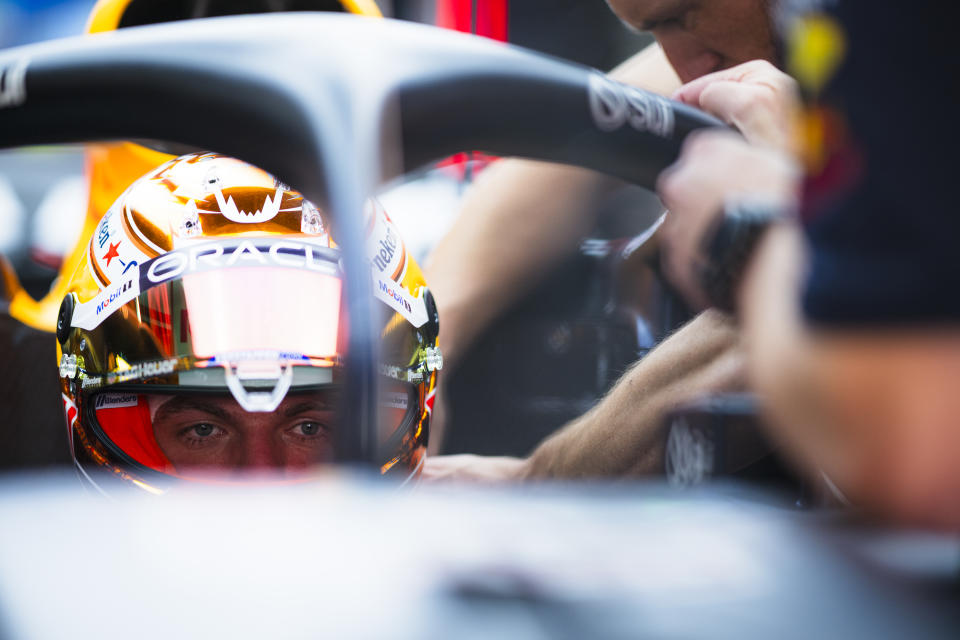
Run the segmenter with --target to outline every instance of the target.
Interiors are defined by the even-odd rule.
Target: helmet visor
[[[88,361],[87,374],[105,373],[104,384],[148,379],[188,368],[245,364],[252,371],[254,362],[274,361],[328,366],[336,360],[341,333],[341,284],[337,251],[300,242],[275,239],[261,242],[243,241],[206,243],[168,253],[145,263],[127,279],[111,283],[95,298],[78,306],[72,324],[85,330],[94,358]]]

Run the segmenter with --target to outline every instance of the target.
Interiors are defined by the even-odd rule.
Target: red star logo
[[[106,265],[108,268],[112,259],[119,256],[118,249],[120,242],[114,243],[110,243],[108,252],[101,258],[106,261]]]

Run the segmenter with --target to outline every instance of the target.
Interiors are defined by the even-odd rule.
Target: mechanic
[[[341,298],[342,276],[339,250],[329,234],[330,222],[322,211],[270,175],[239,160],[208,153],[178,157],[136,181],[105,214],[88,240],[86,257],[68,284],[57,325],[63,402],[73,459],[85,478],[103,489],[105,476],[162,492],[174,478],[223,477],[267,471],[285,478],[296,477],[333,458],[333,441],[355,425],[336,421],[348,320]],[[420,271],[384,210],[373,200],[367,206],[368,257],[374,282],[375,320],[381,339],[377,454],[380,471],[408,479],[418,474],[426,452],[431,396],[442,361],[435,342],[438,334],[432,299]],[[388,264],[375,264],[378,247],[389,237],[397,247]]]
[[[467,195],[459,219],[432,254],[426,270],[438,302],[443,329],[442,341],[448,369],[453,369],[478,335],[505,309],[524,294],[592,228],[599,205],[620,183],[613,179],[582,169],[509,158],[498,162],[483,173]],[[520,478],[610,476],[661,472],[663,465],[663,423],[666,412],[705,393],[742,390],[743,381],[738,331],[723,313],[708,312],[696,318],[625,373],[615,387],[594,408],[550,437],[527,459],[465,455],[430,457],[424,477],[499,480]],[[659,42],[633,56],[610,74],[617,79],[667,96],[684,81],[757,58],[774,59],[776,48],[769,0],[610,0],[611,8],[631,27],[650,30]],[[430,451],[440,451],[444,407],[441,383]],[[748,137],[762,138],[772,134],[767,122],[737,122]]]
[[[677,165],[661,178],[660,192],[676,221],[669,240],[672,268],[679,281],[720,305],[736,308],[747,336],[749,377],[762,396],[775,430],[802,464],[831,478],[848,497],[907,523],[960,529],[960,402],[955,387],[960,360],[958,285],[960,277],[955,248],[960,222],[953,212],[956,194],[948,151],[958,142],[950,124],[959,107],[956,92],[929,91],[943,83],[943,71],[957,68],[960,58],[947,38],[937,37],[948,22],[947,4],[924,0],[919,3],[807,2],[804,11],[789,19],[788,61],[807,103],[798,121],[799,154],[796,161],[780,152],[712,131],[691,139]],[[716,114],[731,120],[735,105],[761,91],[773,113],[791,111],[788,84],[771,68],[755,68],[748,74],[741,69],[708,77],[683,96],[693,104],[719,85],[727,100],[712,102]],[[910,46],[890,46],[907,36]],[[801,186],[796,166],[806,173]]]

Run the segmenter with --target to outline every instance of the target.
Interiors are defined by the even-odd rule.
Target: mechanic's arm
[[[749,346],[749,377],[766,401],[776,431],[807,468],[824,471],[851,499],[874,505],[901,521],[953,528],[960,527],[960,471],[956,462],[960,444],[960,396],[955,387],[960,375],[960,332],[955,330],[812,330],[803,320],[799,303],[806,251],[798,228],[785,226],[768,231],[755,256],[741,290],[740,309]]]
[[[525,464],[522,475],[526,479],[567,478],[608,478],[661,473],[663,469],[665,434],[663,430],[666,415],[678,407],[705,394],[743,389],[743,366],[738,333],[729,316],[715,311],[709,311],[700,315],[635,364],[594,408],[559,431],[538,446]]]
[[[960,370],[960,333],[955,330],[813,330],[803,317],[799,302],[807,260],[802,232],[795,222],[786,221],[775,224],[761,239],[741,281],[738,306],[744,332],[750,383],[759,392],[776,434],[785,441],[798,460],[812,472],[822,471],[854,500],[869,503],[905,520],[960,527],[960,477],[955,460],[960,444],[960,430],[955,426],[960,404],[954,383]],[[677,166],[663,176],[659,192],[673,213],[676,233],[667,237],[669,252],[687,255],[683,260],[671,259],[670,268],[682,283],[695,283],[693,255],[703,247],[703,233],[729,196],[762,193],[770,202],[780,199],[788,209],[795,198],[798,175],[790,160],[771,149],[779,145],[750,145],[731,135],[706,133],[690,139]],[[730,122],[731,114],[718,108],[714,113]],[[727,104],[742,104],[733,98]]]
[[[536,284],[541,276],[572,251],[594,225],[596,212],[605,197],[621,183],[592,171],[560,165],[515,159],[504,159],[485,170],[468,192],[456,223],[434,250],[426,265],[426,276],[437,301],[441,330],[440,339],[446,361],[452,370],[478,335],[511,304]],[[667,95],[680,85],[659,46],[651,45],[611,72],[612,77]]]
[[[665,265],[673,281],[693,300],[706,301],[710,296],[700,277],[705,264],[720,257],[707,255],[706,239],[722,220],[725,203],[746,196],[763,199],[786,210],[795,209],[800,175],[797,167],[785,149],[790,127],[789,112],[796,93],[791,79],[768,63],[754,62],[706,76],[681,88],[675,97],[710,112],[740,129],[745,135],[709,131],[690,136],[677,163],[661,176],[657,192],[671,211],[665,233]],[[793,451],[808,468],[836,469],[848,455],[828,440],[834,429],[818,430],[814,425],[828,427],[830,420],[822,384],[831,374],[816,357],[812,339],[801,320],[798,305],[801,276],[805,261],[800,229],[794,222],[785,220],[773,225],[762,237],[741,278],[737,300],[744,331],[750,381]],[[848,487],[843,478],[833,478]]]
[[[607,395],[590,411],[570,423],[545,441],[526,459],[461,455],[428,458],[423,475],[426,480],[446,479],[494,482],[540,479],[608,478],[657,473],[663,470],[664,436],[664,418],[668,412],[705,393],[739,390],[743,388],[743,370],[738,335],[729,316],[712,310],[695,318],[630,368]]]

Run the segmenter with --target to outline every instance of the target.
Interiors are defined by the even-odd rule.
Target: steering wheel
[[[338,459],[364,463],[374,459],[376,414],[376,344],[361,215],[364,200],[381,182],[464,149],[558,162],[597,170],[651,189],[659,173],[676,159],[683,139],[696,128],[724,126],[712,117],[654,94],[614,82],[599,71],[485,39],[417,24],[342,15],[300,13],[231,17],[134,28],[0,51],[0,147],[113,139],[152,139],[209,149],[243,159],[270,172],[315,202],[323,202],[333,218],[343,252],[346,299],[351,321],[342,408],[361,424],[338,439]]]

